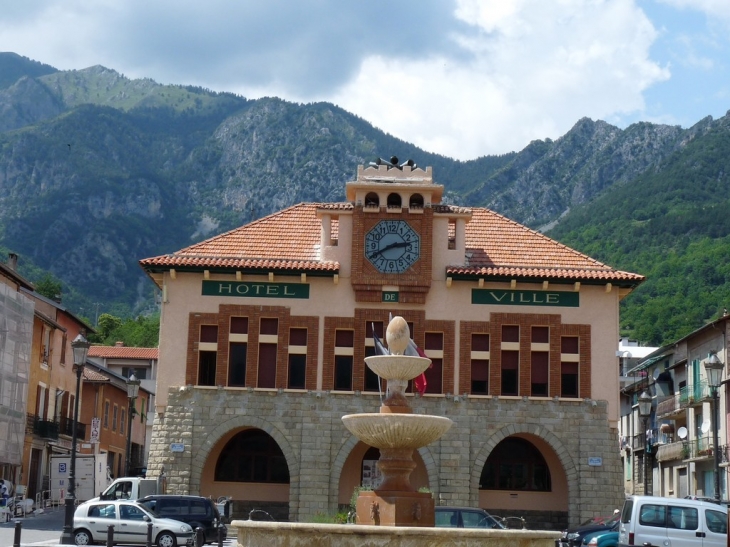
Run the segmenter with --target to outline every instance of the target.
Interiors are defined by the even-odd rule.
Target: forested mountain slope
[[[681,237],[660,235],[667,213],[673,232],[684,217],[675,211],[695,210],[697,178],[714,177],[722,185],[729,151],[721,137],[728,120],[704,119],[691,129],[646,123],[635,124],[623,130],[601,121],[582,119],[561,139],[532,142],[522,151],[463,162],[427,152],[381,131],[364,120],[328,103],[296,104],[273,98],[249,100],[239,96],[180,85],[160,85],[149,79],[131,80],[111,69],[99,66],[64,72],[13,54],[0,54],[0,67],[10,67],[0,79],[0,246],[22,256],[19,264],[47,269],[64,282],[64,301],[72,308],[109,310],[120,316],[153,307],[152,286],[136,265],[139,258],[170,252],[298,202],[343,200],[345,183],[354,178],[357,165],[394,154],[434,168],[435,180],[446,187],[445,200],[468,206],[485,206],[533,228],[553,228],[549,235],[614,266],[649,275],[650,281],[625,303],[624,316],[633,333],[652,342],[664,336],[644,324],[661,300],[648,295],[655,283],[674,285],[675,267],[661,268],[658,263],[674,258],[670,253],[643,259],[643,253],[622,254],[627,233],[612,229],[624,217],[604,218],[617,199],[654,211],[651,235],[674,238],[673,247],[701,245],[707,231],[691,230]],[[714,312],[709,304],[674,318],[671,333],[696,328]],[[689,154],[696,158],[694,167],[685,167],[681,180],[671,175]],[[652,280],[654,270],[666,273],[661,282]],[[714,234],[726,237],[723,219]],[[658,247],[643,234],[646,248]],[[664,204],[666,195],[673,195],[671,206]],[[670,300],[671,291],[657,295]],[[705,205],[722,207],[716,200]]]

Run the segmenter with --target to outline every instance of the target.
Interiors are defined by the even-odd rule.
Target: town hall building
[[[617,346],[620,301],[645,279],[640,275],[616,270],[487,209],[442,204],[443,186],[434,182],[432,169],[394,162],[358,167],[356,180],[346,183],[346,203],[301,203],[176,252],[142,260],[141,265],[163,293],[154,423],[148,463],[148,477],[166,473],[169,492],[232,497],[235,516],[245,517],[252,508],[264,510],[281,520],[310,521],[318,514],[332,514],[349,503],[356,486],[378,487],[377,449],[365,445],[343,428],[342,415],[378,411],[383,386],[363,361],[375,352],[373,332],[382,339],[390,316],[400,315],[408,322],[413,339],[432,361],[423,395],[410,387],[413,412],[448,416],[455,424],[440,440],[415,452],[411,484],[431,491],[438,505],[480,506],[495,514],[525,516],[531,528],[558,529],[619,508],[624,496],[617,430],[619,415]]]

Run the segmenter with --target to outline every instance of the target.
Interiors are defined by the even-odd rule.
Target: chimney
[[[124,345],[125,345],[123,341],[118,341],[116,342],[115,343],[115,347],[124,347]]]
[[[8,256],[8,266],[11,270],[16,271],[17,271],[17,267],[18,255],[15,253],[9,253]]]

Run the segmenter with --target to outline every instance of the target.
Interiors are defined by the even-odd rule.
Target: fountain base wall
[[[555,531],[509,530],[449,528],[406,527],[289,523],[281,523],[250,521],[233,521],[229,526],[229,537],[236,530],[238,547],[293,547],[361,547],[365,544],[369,547],[472,547],[476,545],[492,547],[554,547],[556,539],[560,537],[560,533]]]
[[[434,499],[430,493],[395,491],[378,491],[361,491],[358,496],[356,504],[357,524],[361,525],[427,527],[433,527],[435,523]],[[376,511],[373,504],[376,504]]]

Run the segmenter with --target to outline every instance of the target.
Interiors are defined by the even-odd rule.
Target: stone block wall
[[[289,520],[306,522],[318,513],[335,513],[338,507],[338,486],[344,462],[358,441],[342,426],[341,417],[346,414],[377,411],[380,401],[377,394],[317,392],[301,392],[188,386],[169,390],[169,405],[164,414],[156,417],[149,456],[148,477],[158,476],[164,465],[170,493],[198,493],[203,468],[213,447],[228,432],[252,426],[265,431],[276,441],[287,459],[290,475]],[[479,477],[489,454],[501,440],[515,434],[535,435],[550,445],[563,466],[568,482],[568,524],[575,525],[593,516],[609,514],[623,502],[623,485],[616,430],[609,427],[605,402],[548,399],[448,396],[411,398],[413,412],[446,416],[455,422],[443,439],[419,451],[428,472],[431,489],[439,503],[447,505],[479,506]],[[170,443],[184,443],[183,453],[171,453]],[[589,458],[601,458],[601,466],[589,466]]]

